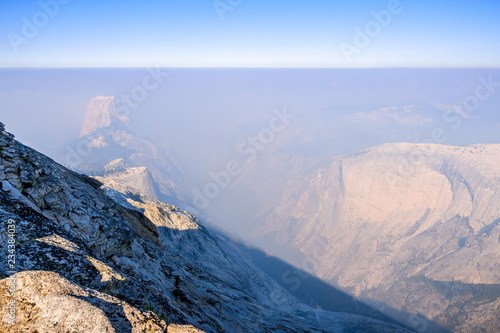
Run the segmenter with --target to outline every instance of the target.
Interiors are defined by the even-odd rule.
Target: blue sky
[[[52,0],[30,1],[0,1],[0,67],[144,67],[148,66],[187,67],[499,67],[500,59],[500,1],[460,1],[400,0],[385,27],[376,22],[372,13],[389,10],[391,1],[355,1],[240,0],[222,0],[218,2],[223,13],[217,11],[212,0],[194,1],[104,1]],[[374,29],[369,37],[369,45],[355,45],[356,31],[366,32],[369,27]],[[54,15],[47,15],[41,4],[51,4],[52,10],[55,2],[58,8]],[[358,50],[348,58],[340,46],[349,44]],[[31,24],[35,26],[34,32],[25,27]]]

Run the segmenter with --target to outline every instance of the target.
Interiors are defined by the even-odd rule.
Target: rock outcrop
[[[79,332],[97,333],[108,332],[130,332],[134,333],[145,332],[163,333],[202,332],[189,325],[182,325],[168,324],[153,312],[135,308],[113,296],[72,283],[55,272],[39,271],[25,271],[13,275],[11,279],[15,279],[16,287],[17,312],[16,325],[9,328],[3,328],[2,332],[29,332],[34,331],[56,333]],[[10,279],[5,279],[0,281],[0,293],[8,296],[10,288]],[[6,309],[8,297],[1,297],[0,306]]]
[[[156,189],[156,184],[151,174],[147,168],[143,167],[135,167],[131,168],[125,168],[122,170],[111,172],[106,175],[106,178],[112,180],[117,183],[126,186],[129,192],[135,192],[139,193],[143,195],[147,198],[151,200],[158,200],[158,195]]]

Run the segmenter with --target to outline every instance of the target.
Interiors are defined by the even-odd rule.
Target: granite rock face
[[[260,235],[275,234],[277,239],[293,244],[303,253],[315,260],[314,273],[324,280],[339,286],[381,309],[388,307],[420,315],[454,331],[473,332],[483,329],[487,332],[496,332],[500,324],[500,314],[492,315],[498,307],[500,292],[500,145],[477,145],[464,147],[424,144],[385,144],[332,162],[330,166],[303,177],[291,179],[280,203],[260,231]],[[479,297],[489,288],[494,291],[486,299]],[[411,326],[411,318],[398,317]],[[412,326],[425,332],[425,324]],[[476,306],[484,316],[474,316]],[[389,313],[397,316],[396,310]]]
[[[136,192],[141,194],[147,198],[151,200],[158,200],[157,186],[151,174],[147,168],[143,167],[132,167],[128,168],[124,167],[123,169],[116,171],[108,173],[105,178],[112,180],[118,184],[126,185],[128,192]],[[108,169],[111,168],[108,163]]]
[[[80,133],[80,137],[83,137],[100,128],[108,127],[115,123],[128,123],[130,119],[125,115],[121,115],[116,111],[114,96],[97,96],[90,100],[82,127]]]
[[[0,229],[7,230],[9,225],[15,225],[15,263],[0,262],[0,289],[10,288],[10,279],[16,278],[14,293],[1,302],[16,300],[16,326],[1,326],[14,332],[26,330],[45,332],[91,332],[90,327],[109,332],[195,332],[199,330],[207,332],[406,332],[397,326],[359,316],[313,309],[301,303],[259,270],[229,242],[207,231],[193,215],[174,206],[151,200],[140,194],[131,192],[123,185],[110,178],[93,179],[67,169],[45,156],[15,141],[11,135],[3,131],[0,137]],[[0,233],[0,252],[7,258],[9,239],[8,233]]]
[[[115,297],[88,288],[84,288],[68,281],[55,272],[39,271],[25,271],[13,275],[11,279],[15,279],[17,293],[16,297],[17,303],[17,317],[15,326],[1,331],[8,332],[34,331],[52,333],[81,332],[99,333],[104,332],[153,332],[157,333],[164,332],[186,332],[182,329],[192,329],[192,332],[198,332],[192,326],[184,325],[180,327],[169,325],[153,312],[141,310],[131,306]],[[0,292],[4,295],[8,294],[10,279],[0,280]],[[5,301],[9,298],[3,297],[0,301],[2,308],[7,306]]]

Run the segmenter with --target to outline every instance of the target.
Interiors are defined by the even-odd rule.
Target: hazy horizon
[[[494,130],[499,124],[495,117],[497,95],[480,102],[476,110],[463,115],[459,133],[454,129],[457,122],[443,119],[447,108],[475,94],[475,87],[490,76],[494,84],[500,70],[482,69],[180,69],[176,68],[154,69],[2,69],[0,73],[4,79],[0,82],[1,106],[4,110],[16,108],[16,112],[4,114],[5,123],[21,139],[48,153],[77,138],[89,100],[98,95],[121,97],[131,93],[151,71],[163,72],[162,81],[141,100],[129,107],[130,128],[139,135],[153,140],[159,144],[168,144],[182,156],[189,140],[186,130],[191,129],[215,144],[229,149],[254,131],[258,131],[275,109],[285,108],[299,116],[300,124],[293,124],[303,135],[303,145],[314,140],[306,136],[318,136],[316,144],[308,145],[312,149],[336,142],[330,138],[335,134],[339,139],[348,135],[353,142],[342,142],[347,148],[323,148],[326,154],[344,154],[386,142],[417,142],[429,139],[432,130],[442,126],[448,137],[445,143],[457,145],[498,142],[499,136]],[[306,126],[315,126],[315,133],[307,133]],[[322,130],[314,122],[322,121]],[[395,108],[391,110],[379,111],[385,108]],[[318,150],[311,154],[323,154]],[[58,126],[60,120],[66,125]]]

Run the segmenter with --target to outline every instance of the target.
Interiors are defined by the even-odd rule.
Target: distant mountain
[[[328,167],[319,169],[306,176],[298,175],[289,180],[280,202],[267,216],[266,222],[256,233],[259,238],[272,237],[285,246],[297,248],[303,255],[305,265],[322,279],[340,287],[388,314],[423,332],[427,326],[414,321],[416,317],[401,315],[398,311],[420,314],[455,332],[498,332],[500,328],[500,224],[500,145],[478,145],[462,147],[428,144],[385,144],[342,158],[335,159]]]
[[[355,315],[313,309],[301,303],[258,269],[230,243],[206,230],[191,214],[174,206],[148,199],[139,193],[128,192],[127,187],[109,178],[93,179],[65,168],[49,158],[18,142],[0,126],[0,227],[4,230],[15,229],[12,238],[5,232],[0,234],[0,250],[7,259],[7,253],[15,252],[15,262],[1,261],[0,306],[5,310],[15,299],[16,317],[12,326],[2,326],[3,332],[171,332],[364,332],[408,332],[397,326]],[[111,164],[116,168],[120,162]]]
[[[96,130],[107,127],[119,124],[126,124],[129,122],[129,118],[125,115],[119,115],[115,107],[114,96],[97,96],[90,100],[80,134],[80,137],[84,137]]]
[[[166,201],[185,207],[187,202],[190,185],[179,163],[172,152],[156,147],[152,142],[134,135],[128,127],[128,117],[117,113],[113,97],[98,96],[90,100],[82,127],[79,139],[68,145],[60,160],[65,161],[68,166],[90,175],[101,176],[106,175],[113,178],[116,182],[129,185],[130,189],[134,188],[150,199]]]

